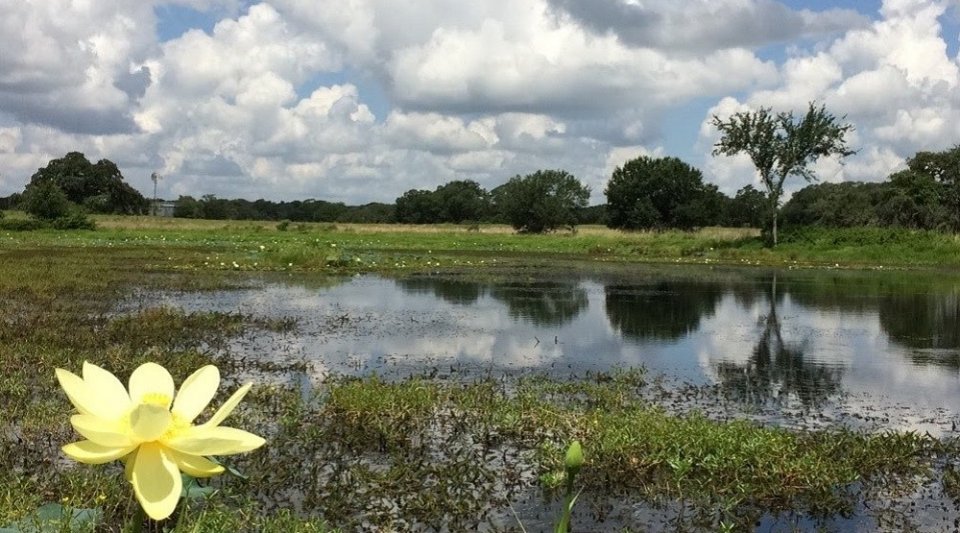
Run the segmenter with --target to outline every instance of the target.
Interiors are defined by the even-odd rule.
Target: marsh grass
[[[740,421],[716,422],[699,415],[672,416],[641,398],[645,382],[641,372],[594,375],[593,380],[567,381],[536,377],[507,382],[486,379],[468,383],[440,383],[419,378],[393,383],[378,378],[346,379],[329,384],[313,403],[300,403],[295,417],[285,423],[297,450],[313,448],[310,469],[300,474],[282,470],[279,465],[293,458],[278,449],[252,470],[268,473],[260,482],[296,488],[306,507],[315,508],[328,520],[351,529],[367,524],[377,528],[400,527],[413,516],[430,525],[473,529],[488,515],[532,488],[557,489],[563,484],[563,453],[571,439],[581,440],[588,458],[578,478],[594,501],[638,498],[663,505],[677,500],[704,512],[697,525],[709,531],[723,522],[748,526],[765,514],[792,511],[819,517],[851,512],[861,503],[869,483],[898,484],[906,491],[915,486],[944,448],[937,440],[910,433],[865,434],[848,431],[797,432]]]
[[[202,364],[217,363],[228,384],[241,375],[276,375],[275,385],[258,384],[230,423],[267,437],[268,446],[234,463],[250,480],[220,477],[209,482],[218,490],[209,500],[189,504],[175,522],[160,526],[174,531],[325,531],[329,524],[349,530],[428,528],[468,531],[491,521],[495,528],[513,527],[502,519],[509,504],[546,489],[548,496],[563,483],[562,451],[573,438],[582,441],[588,459],[578,477],[594,505],[578,504],[578,513],[595,512],[604,497],[682,504],[680,509],[699,508],[702,530],[716,530],[721,522],[748,525],[768,511],[788,510],[816,515],[850,511],[863,497],[860,487],[895,481],[907,489],[937,472],[930,467],[936,457],[952,465],[957,455],[951,444],[912,434],[866,434],[847,432],[796,432],[742,422],[716,422],[698,415],[675,417],[641,399],[648,378],[641,372],[618,373],[571,381],[537,378],[448,383],[422,378],[399,382],[376,378],[332,380],[309,397],[290,383],[289,375],[305,371],[299,364],[233,360],[225,349],[228,340],[263,329],[282,331],[297,327],[294,322],[235,313],[190,313],[167,307],[119,308],[137,294],[152,291],[200,291],[249,286],[251,271],[352,272],[464,268],[483,273],[490,264],[523,266],[563,258],[620,261],[664,259],[676,251],[693,262],[729,254],[770,254],[737,232],[617,235],[581,231],[576,235],[521,236],[489,232],[368,231],[338,226],[280,232],[273,226],[175,221],[158,228],[151,219],[131,228],[125,218],[114,229],[104,220],[97,231],[0,233],[0,512],[0,527],[20,519],[47,502],[102,510],[104,519],[97,531],[117,531],[126,526],[136,507],[117,464],[91,468],[65,461],[58,447],[77,438],[68,424],[69,404],[56,385],[54,368],[78,369],[87,359],[123,377],[148,359],[169,368],[178,383]],[[955,491],[957,475],[948,473],[942,483]],[[904,233],[891,246],[914,246]],[[219,405],[230,391],[224,389],[212,404]],[[953,253],[954,241],[935,253]]]
[[[294,322],[281,319],[263,319],[235,313],[188,313],[164,307],[140,309],[127,314],[115,312],[119,301],[129,295],[134,287],[143,290],[202,290],[235,287],[236,280],[227,279],[219,272],[180,273],[155,271],[150,264],[181,251],[118,247],[105,250],[82,247],[24,247],[3,249],[0,258],[0,406],[0,527],[28,516],[45,502],[80,508],[100,508],[105,519],[98,531],[117,531],[126,524],[136,507],[118,465],[95,467],[72,464],[61,455],[59,447],[78,438],[69,426],[69,406],[53,375],[57,366],[77,371],[86,359],[124,376],[145,361],[156,361],[169,368],[179,381],[203,364],[216,363],[227,376],[231,375],[232,361],[214,358],[214,348],[247,330],[268,329],[282,331],[296,326]],[[239,530],[282,529],[290,519],[248,510],[238,518],[231,506],[211,504],[188,522],[206,531],[205,523],[243,523]],[[319,523],[303,519],[304,531],[321,531]]]

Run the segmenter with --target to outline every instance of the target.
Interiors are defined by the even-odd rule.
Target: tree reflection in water
[[[560,326],[570,321],[588,308],[588,292],[576,282],[545,281],[484,283],[440,277],[416,276],[398,280],[396,284],[409,294],[431,294],[449,303],[467,306],[474,304],[482,297],[487,295],[507,306],[509,316],[514,319],[523,320],[538,326]]]
[[[880,300],[879,313],[880,324],[891,340],[910,349],[909,356],[915,364],[942,366],[956,369],[960,368],[960,292],[955,290],[943,293],[931,293],[890,295]]]
[[[490,287],[490,295],[507,305],[509,314],[512,318],[526,320],[537,326],[558,326],[570,321],[588,308],[588,292],[576,282],[563,282],[545,281],[543,282],[513,282],[496,284]]]
[[[717,364],[716,369],[722,391],[730,398],[740,402],[755,405],[773,404],[783,406],[798,400],[804,407],[815,407],[841,391],[842,368],[820,364],[807,360],[804,354],[804,344],[786,343],[783,338],[781,321],[777,313],[777,279],[775,274],[771,279],[768,300],[770,308],[768,314],[763,319],[764,329],[746,364],[723,362]]]
[[[622,336],[639,340],[677,340],[697,330],[703,317],[711,316],[723,294],[723,289],[718,283],[703,283],[691,281],[657,282],[651,285],[609,285],[605,287],[605,310],[610,323]]]
[[[434,278],[419,276],[415,276],[401,279],[396,282],[399,287],[409,294],[431,294],[451,304],[467,306],[476,303],[485,292],[485,288],[481,283],[463,280],[444,278]]]
[[[790,291],[793,301],[813,309],[834,309],[846,314],[854,313],[879,316],[879,324],[891,342],[906,349],[903,353],[915,364],[960,369],[960,287],[955,277],[938,275],[883,276],[859,273],[834,273],[804,279],[804,290]]]

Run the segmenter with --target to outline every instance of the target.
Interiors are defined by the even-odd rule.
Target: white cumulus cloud
[[[432,188],[451,179],[475,179],[488,189],[537,169],[565,169],[590,185],[597,203],[612,169],[639,154],[678,155],[703,168],[706,177],[729,193],[756,179],[748,159],[710,157],[715,135],[708,117],[762,106],[801,110],[814,99],[856,124],[855,154],[843,165],[823,161],[824,179],[881,179],[917,150],[947,148],[960,139],[960,71],[941,27],[950,4],[944,1],[887,0],[878,13],[792,8],[774,0],[650,1],[489,0],[485,2],[350,0],[335,3],[306,0],[152,0],[134,3],[117,0],[24,2],[0,0],[0,163],[0,194],[16,192],[39,166],[72,150],[115,161],[134,186],[151,191],[150,172],[161,171],[160,194],[285,199],[318,198],[355,203],[392,200],[410,188]],[[213,26],[179,28],[175,37],[160,43],[157,24],[169,24],[158,13],[172,6],[216,18]]]

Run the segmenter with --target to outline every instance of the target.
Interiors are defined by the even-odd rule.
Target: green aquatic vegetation
[[[61,234],[52,231],[0,234],[0,429],[0,526],[16,522],[49,502],[102,511],[102,530],[118,530],[136,507],[118,469],[66,465],[58,448],[75,438],[62,416],[68,400],[55,393],[54,367],[76,368],[85,359],[124,375],[149,359],[167,367],[178,382],[202,365],[217,363],[228,380],[262,379],[236,415],[238,423],[267,438],[270,445],[233,464],[250,478],[238,484],[211,481],[212,496],[189,504],[175,526],[181,531],[256,530],[404,529],[414,526],[467,530],[490,521],[501,530],[515,526],[508,506],[547,493],[550,501],[559,502],[565,482],[564,450],[575,439],[588,451],[576,483],[586,488],[574,512],[574,527],[605,498],[642,500],[704,513],[706,531],[747,524],[767,511],[790,510],[813,515],[849,511],[869,486],[898,484],[907,489],[933,476],[951,494],[959,493],[956,473],[937,473],[935,458],[954,465],[957,451],[926,436],[898,433],[874,434],[843,431],[791,431],[739,421],[718,422],[699,415],[674,417],[644,398],[652,377],[637,369],[564,381],[539,376],[448,383],[424,377],[399,382],[381,378],[319,380],[304,361],[234,360],[224,347],[239,336],[296,328],[295,322],[234,313],[187,312],[167,307],[119,308],[149,291],[204,291],[249,286],[267,275],[322,286],[313,273],[456,269],[481,279],[521,279],[532,267],[571,258],[595,261],[672,260],[665,251],[685,254],[683,261],[748,260],[781,264],[793,244],[785,241],[773,256],[738,238],[700,234],[631,235],[592,234],[533,236],[457,232],[450,228],[438,233],[371,232],[352,227],[308,228],[304,232],[223,224],[196,228],[110,228]],[[301,375],[312,381],[314,395],[295,384]],[[283,263],[286,253],[301,254],[302,265]],[[836,293],[831,287],[811,287],[811,295]],[[954,253],[949,242],[938,253]]]
[[[33,516],[45,504],[57,503],[72,509],[95,509],[108,530],[114,530],[133,514],[135,505],[122,481],[122,468],[109,467],[101,469],[66,465],[59,447],[77,439],[62,413],[69,408],[66,397],[56,392],[55,367],[76,367],[87,359],[118,372],[128,372],[147,360],[160,361],[182,380],[191,368],[214,362],[211,347],[251,329],[287,330],[296,324],[282,319],[267,320],[233,313],[189,313],[165,307],[146,308],[130,313],[119,312],[116,305],[135,287],[145,291],[169,289],[198,290],[235,287],[235,281],[222,278],[219,274],[193,273],[189,276],[152,270],[151,263],[183,251],[118,248],[106,250],[83,247],[0,249],[0,346],[0,429],[0,527]],[[267,523],[271,515],[264,513],[247,513],[246,523]],[[236,369],[234,360],[218,362],[223,369]]]
[[[896,479],[908,486],[916,476],[927,472],[938,449],[937,440],[911,433],[868,434],[849,431],[792,431],[741,421],[717,422],[700,415],[672,416],[641,399],[637,377],[612,375],[593,382],[566,382],[533,377],[508,384],[488,380],[463,384],[442,384],[418,380],[390,383],[378,379],[350,380],[333,384],[323,397],[318,422],[332,424],[337,430],[318,433],[351,449],[362,442],[361,452],[386,454],[381,458],[390,463],[439,454],[434,464],[443,464],[443,452],[424,445],[439,432],[447,450],[474,445],[487,454],[506,449],[531,451],[525,459],[549,489],[564,484],[564,444],[575,438],[591,451],[579,478],[588,491],[609,496],[640,497],[656,502],[683,501],[702,509],[726,509],[716,520],[748,520],[760,513],[791,510],[826,516],[849,511],[857,503],[859,484]]]
[[[364,381],[348,381],[327,391],[325,414],[333,421],[355,430],[344,434],[343,443],[352,448],[373,447],[381,452],[405,445],[410,434],[423,429],[433,411],[447,402],[440,397],[445,392],[425,381],[414,379],[401,388],[374,377]]]
[[[163,306],[144,309],[133,314],[120,316],[107,322],[102,333],[109,344],[122,345],[133,351],[144,351],[150,349],[175,350],[184,350],[194,346],[204,345],[217,347],[222,345],[224,341],[241,333],[247,328],[256,328],[271,331],[289,331],[296,326],[295,321],[288,319],[262,319],[239,313],[205,312],[186,312]]]

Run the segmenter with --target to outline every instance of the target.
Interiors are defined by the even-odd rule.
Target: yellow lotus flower
[[[56,370],[57,379],[79,413],[71,417],[72,426],[85,440],[63,446],[64,453],[75,460],[86,464],[101,464],[120,459],[126,462],[125,476],[132,482],[136,496],[147,515],[156,520],[167,518],[175,508],[182,490],[181,471],[195,477],[206,477],[221,473],[225,469],[203,456],[236,454],[256,449],[266,442],[250,432],[218,425],[232,412],[252,386],[249,382],[235,392],[207,422],[194,426],[194,419],[204,410],[215,394],[220,382],[219,369],[211,365],[200,368],[184,381],[174,398],[174,380],[166,369],[156,363],[144,363],[130,375],[129,392],[113,374],[85,361],[81,377],[61,368]]]

